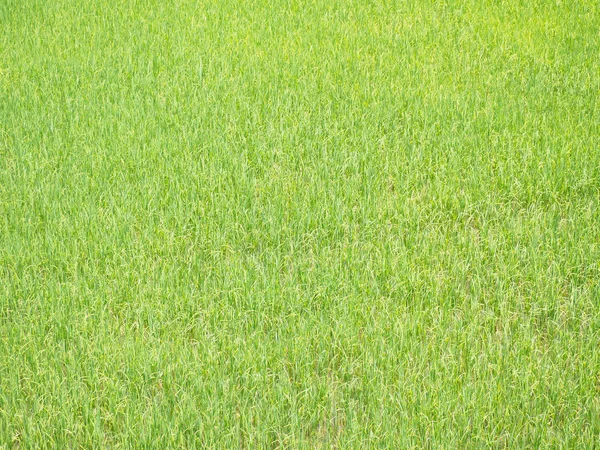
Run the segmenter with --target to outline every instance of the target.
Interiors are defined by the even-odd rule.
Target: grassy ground
[[[290,0],[284,1],[0,0],[0,448],[575,448],[592,448],[600,439],[600,8],[594,1],[438,1]]]

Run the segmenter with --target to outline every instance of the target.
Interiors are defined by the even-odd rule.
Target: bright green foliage
[[[591,448],[600,442],[600,3],[589,0],[395,0],[160,0],[0,0],[0,449],[69,448]]]

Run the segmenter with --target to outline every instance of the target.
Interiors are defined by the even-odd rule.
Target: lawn
[[[52,0],[0,0],[0,449],[77,448],[307,448],[592,448],[600,442],[600,4],[590,0],[389,0]]]

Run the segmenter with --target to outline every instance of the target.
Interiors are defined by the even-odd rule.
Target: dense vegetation
[[[146,1],[0,0],[0,448],[590,448],[600,442],[600,5],[595,1],[270,0]]]

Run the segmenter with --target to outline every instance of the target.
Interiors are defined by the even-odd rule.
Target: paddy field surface
[[[592,1],[434,0],[164,0],[0,0],[0,449],[79,448],[345,449],[396,448],[592,448],[600,442],[600,3]]]

